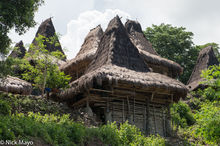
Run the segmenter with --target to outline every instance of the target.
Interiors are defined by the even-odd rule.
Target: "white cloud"
[[[132,17],[127,13],[117,9],[113,10],[111,9],[107,9],[103,12],[102,12],[95,10],[90,11],[86,11],[80,14],[78,18],[76,19],[71,20],[67,25],[67,33],[62,36],[60,41],[61,41],[62,46],[68,50],[67,54],[67,58],[70,59],[74,58],[75,56],[78,52],[83,42],[85,37],[91,29],[95,27],[100,24],[101,24],[103,31],[105,30],[110,20],[117,15],[121,16],[124,23],[126,19],[130,19]]]

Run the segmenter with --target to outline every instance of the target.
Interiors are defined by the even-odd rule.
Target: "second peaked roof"
[[[125,27],[128,33],[131,40],[135,45],[138,48],[139,52],[143,58],[144,58],[147,63],[156,64],[154,65],[164,66],[168,68],[174,73],[172,74],[181,74],[183,70],[181,66],[177,63],[173,61],[169,60],[165,58],[160,57],[154,49],[149,41],[145,37],[140,24],[136,21],[129,20],[125,23]]]
[[[101,38],[103,34],[103,31],[100,25],[98,25],[98,26],[90,30],[90,32],[89,32],[84,40],[84,42],[81,47],[80,51],[77,53],[76,57],[67,62],[62,66],[59,68],[65,72],[68,72],[75,71],[77,67],[77,65],[80,65],[80,63],[86,60],[89,60],[89,63],[92,60],[97,49]]]
[[[54,37],[56,33],[54,26],[52,22],[52,20],[53,19],[49,18],[47,19],[41,23],[41,24],[38,29],[34,39],[32,42],[32,44],[36,45],[36,43],[37,43],[35,38],[38,37],[38,33],[39,34],[47,38]],[[46,47],[47,50],[51,52],[55,51],[59,51],[63,54],[65,55],[60,44],[59,40],[57,40],[59,42],[57,42],[55,46],[55,44],[51,44],[45,43]],[[29,48],[28,52],[34,52],[34,50],[30,50]],[[66,60],[66,57],[65,58]]]
[[[201,76],[202,70],[208,69],[209,66],[214,65],[219,65],[218,59],[216,57],[214,53],[214,51],[211,46],[207,46],[209,47],[204,48],[200,51],[199,56],[198,56],[196,64],[189,79],[187,85],[188,83],[188,86],[189,90],[193,90],[197,89],[200,85],[200,82],[203,80]]]
[[[176,80],[160,74],[150,72],[149,69],[142,58],[140,56],[137,48],[133,44],[130,40],[126,30],[125,29],[118,16],[117,16],[111,20],[101,40],[93,61],[89,66],[85,74],[75,81],[74,81],[69,85],[72,87],[60,93],[60,99],[65,99],[72,98],[76,95],[96,86],[97,85],[108,82],[111,85],[116,85],[120,83],[133,86],[134,87],[140,87],[146,90],[158,90],[174,94],[174,97],[183,97],[186,95],[187,91],[186,87],[180,82]]]
[[[11,53],[9,56],[10,57],[23,59],[22,58],[25,56],[26,50],[24,46],[22,41],[21,41],[17,43],[16,42],[15,48]]]

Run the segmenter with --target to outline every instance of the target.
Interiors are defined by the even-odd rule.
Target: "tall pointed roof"
[[[202,70],[208,69],[209,66],[214,65],[219,65],[218,59],[217,59],[211,46],[207,46],[209,47],[204,48],[200,51],[199,56],[198,56],[196,64],[193,70],[189,80],[188,81],[188,87],[190,90],[194,90],[198,88],[199,86],[199,84],[202,80],[201,74]]]
[[[35,44],[36,44],[36,40],[35,39],[38,35],[39,34],[45,36],[47,38],[55,36],[56,32],[51,18],[49,18],[47,19],[41,23],[41,24],[38,29],[34,39],[32,43]],[[61,47],[59,40],[58,41],[58,46],[56,43],[56,47],[54,43],[53,45],[46,43],[45,42],[46,48],[47,50],[51,52],[55,51],[59,51],[63,53],[65,55]],[[34,52],[34,51],[29,49],[29,52]]]
[[[103,35],[103,31],[100,25],[98,25],[98,26],[90,30],[90,32],[89,32],[84,40],[84,42],[81,47],[80,51],[77,53],[76,57],[67,62],[59,68],[67,74],[72,75],[72,78],[80,66],[82,66],[82,64],[88,64],[91,62],[94,57],[96,51],[98,47],[100,40]],[[85,65],[87,66],[89,65]],[[72,79],[74,79],[73,77]]]
[[[181,66],[177,63],[173,61],[169,60],[165,58],[160,57],[154,49],[149,41],[145,37],[140,24],[137,21],[127,20],[126,24],[125,22],[125,27],[133,44],[138,48],[139,52],[146,62],[147,63],[153,64],[158,66],[163,66],[167,68],[172,72],[172,76],[174,77],[182,73],[183,70]]]
[[[140,88],[146,91],[151,91],[155,92],[157,90],[161,92],[174,94],[174,98],[179,98],[185,96],[187,91],[186,87],[180,82],[176,80],[161,74],[155,73],[151,73],[144,61],[140,56],[138,50],[130,40],[125,28],[121,22],[118,16],[117,16],[111,20],[101,40],[97,51],[96,52],[93,62],[91,62],[85,74],[78,79],[74,81],[70,84],[71,88],[65,90],[58,96],[63,100],[70,99],[79,94],[87,91],[91,88],[103,87],[104,88],[103,84],[111,86],[116,86],[119,84],[130,87],[133,89],[137,88],[138,89]]]
[[[25,55],[26,51],[26,49],[25,49],[22,41],[21,41],[17,43],[16,43],[15,47],[13,48],[15,48],[11,53],[9,56],[9,57],[18,58],[22,59]]]
[[[152,45],[145,37],[143,32],[142,31],[141,25],[136,21],[128,20],[127,21],[125,24],[125,27],[127,31],[130,35],[130,37],[132,41],[137,47],[137,48],[148,52],[155,55],[158,55],[156,51],[153,49]]]
[[[115,18],[111,20],[102,38],[94,60],[91,64],[87,71],[88,72],[96,69],[104,65],[116,65],[121,67],[125,67],[132,70],[144,72],[148,72],[149,70],[144,62],[144,61],[140,56],[138,50],[133,44],[130,40],[125,28],[122,23],[119,17],[117,15]]]
[[[97,49],[101,38],[103,34],[103,31],[100,25],[98,25],[98,26],[90,30],[90,31],[85,38],[83,43],[79,52],[77,53],[76,58],[80,58],[84,56],[88,56],[90,54],[95,54],[95,53]]]

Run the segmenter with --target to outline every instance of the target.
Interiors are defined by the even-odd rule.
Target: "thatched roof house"
[[[16,94],[29,95],[31,94],[32,90],[32,85],[29,83],[16,77],[8,76],[6,76],[8,77],[4,79],[0,79],[0,91],[8,92]]]
[[[204,48],[200,51],[199,56],[198,56],[196,64],[189,79],[187,83],[188,84],[187,86],[190,91],[193,91],[199,89],[197,88],[202,88],[206,86],[199,83],[204,80],[203,79],[201,76],[202,70],[208,69],[209,66],[215,65],[219,65],[218,59],[217,59],[211,46],[207,46],[209,47]]]
[[[168,104],[174,101],[178,101],[180,97],[185,97],[188,89],[180,82],[162,74],[150,72],[150,70],[140,55],[138,50],[131,41],[127,32],[117,15],[115,18],[111,20],[101,40],[93,61],[89,66],[84,75],[70,84],[71,88],[68,89],[62,92],[59,96],[61,100],[66,100],[75,108],[86,105],[91,107],[98,117],[104,121],[110,121],[125,122],[125,120],[129,120],[129,122],[135,125],[148,134],[158,134],[166,136],[170,133],[169,115],[164,109],[168,107]]]
[[[129,20],[125,23],[125,27],[127,31],[129,34],[129,36],[134,45],[138,48],[139,52],[143,58],[150,68],[152,68],[153,72],[155,72],[167,75],[173,78],[175,78],[182,73],[183,70],[181,66],[175,62],[164,58],[160,57],[153,48],[150,42],[147,40],[142,31],[141,25],[136,21]]]
[[[39,35],[38,34],[45,36],[47,38],[54,37],[56,33],[54,26],[52,22],[52,20],[53,19],[50,18],[46,19],[44,22],[43,21],[39,27],[34,39],[32,43],[32,44],[36,45],[36,43],[37,43],[35,38]],[[59,51],[63,53],[65,56],[64,52],[61,47],[59,40],[58,39],[58,43],[59,45],[52,44],[52,45],[45,42],[46,48],[47,50],[51,52],[55,51]],[[34,52],[34,50],[29,49],[28,52]],[[64,61],[66,59],[65,57]]]
[[[18,58],[22,59],[25,55],[26,51],[26,49],[25,49],[22,41],[21,41],[17,43],[16,44],[14,48],[14,49],[9,56],[10,57],[14,58]]]
[[[100,25],[99,25],[95,28],[91,29],[87,36],[86,37],[83,44],[82,45],[80,50],[76,56],[76,57],[66,63],[59,68],[61,69],[59,70],[64,71],[65,74],[69,74],[72,78],[72,81],[77,79],[81,76],[83,75],[89,64],[93,59],[96,51],[98,47],[100,40],[103,34],[103,31]]]

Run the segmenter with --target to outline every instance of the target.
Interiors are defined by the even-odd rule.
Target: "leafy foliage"
[[[58,40],[56,36],[48,38],[45,37],[39,34],[37,38],[36,36],[36,44],[31,44],[30,49],[33,51],[30,53],[26,53],[25,58],[21,60],[20,66],[23,71],[24,69],[24,73],[22,75],[23,78],[28,81],[33,82],[35,87],[41,90],[42,96],[43,96],[44,91],[45,87],[50,88],[64,88],[68,86],[69,80],[72,78],[68,75],[65,75],[64,72],[61,72],[58,67],[58,61],[64,57],[62,53],[58,51],[54,52],[49,52],[46,48],[46,47],[45,43],[50,44],[58,44]]]
[[[207,88],[203,91],[201,96],[203,96],[205,98],[211,100],[209,101],[218,100],[219,102],[220,96],[220,66],[217,66],[213,65],[215,66],[210,66],[209,69],[202,71],[202,76],[205,80],[205,81],[201,83],[209,85],[208,86],[208,88]]]
[[[165,145],[165,140],[159,136],[154,136],[146,137],[134,126],[128,124],[128,122],[121,124],[118,130],[116,123],[108,124],[103,126],[99,128],[85,128],[82,124],[76,123],[69,119],[68,115],[59,116],[51,115],[42,115],[38,113],[37,114],[31,113],[27,116],[21,113],[22,114],[16,114],[12,116],[0,116],[0,122],[1,120],[0,129],[0,138],[4,139],[8,138],[13,140],[17,137],[23,138],[27,137],[39,137],[43,139],[47,143],[53,145],[81,145],[87,141],[85,140],[97,137],[102,140],[105,144],[109,144],[117,146],[128,146],[126,145],[136,146],[140,145],[147,146]]]
[[[182,127],[183,128],[187,128],[185,127],[190,126],[194,124],[195,123],[195,119],[193,117],[190,107],[185,103],[181,101],[177,102],[179,103],[174,103],[171,107],[170,112],[171,110],[171,115],[172,115],[171,117],[173,122],[178,126]]]
[[[10,115],[11,113],[11,107],[8,102],[4,101],[5,100],[0,100],[0,115]]]
[[[180,77],[180,81],[184,83],[186,83],[190,76],[195,64],[198,55],[199,49],[199,48],[193,46],[193,40],[192,42],[193,33],[191,32],[186,31],[186,28],[182,27],[175,27],[169,24],[163,24],[163,23],[159,25],[152,25],[152,27],[148,27],[144,33],[146,37],[152,44],[152,45],[158,53],[159,54],[163,57],[174,61],[178,63],[184,68],[184,72],[183,73]]]
[[[34,14],[38,9],[39,6],[44,3],[44,0],[1,0],[0,3],[0,28],[0,53],[7,54],[9,50],[8,49],[9,46],[11,42],[10,38],[8,36],[9,31],[13,28],[15,28],[15,31],[20,34],[24,33],[28,28],[33,27],[36,23],[34,20]]]
[[[201,90],[195,91],[190,95],[192,96],[189,102],[190,107],[192,108],[193,114],[193,118],[195,119],[195,123],[192,125],[180,130],[181,134],[182,134],[188,139],[192,139],[196,145],[207,145],[205,144],[213,145],[219,145],[220,143],[220,100],[219,102],[220,96],[220,66],[212,66],[208,69],[203,71],[202,73],[202,77],[206,80],[202,82],[202,84],[206,84],[208,88]]]
[[[53,145],[82,145],[94,140],[94,139],[98,139],[105,144],[109,144],[117,146],[124,145],[129,145],[133,146],[140,145],[154,146],[161,145],[165,145],[165,140],[159,136],[153,136],[145,137],[140,131],[140,130],[133,125],[129,125],[128,122],[119,125],[115,123],[111,123],[98,127],[92,127],[88,128],[81,124],[73,121],[69,110],[69,114],[66,114],[67,110],[61,110],[57,104],[60,104],[55,102],[50,103],[48,99],[32,97],[17,95],[2,93],[0,93],[0,100],[4,105],[4,107],[9,105],[10,102],[11,108],[2,108],[11,110],[13,114],[0,114],[0,138],[4,140],[8,139],[13,140],[18,139],[27,139],[35,137],[42,139],[46,143]]]
[[[155,136],[152,135],[148,137],[145,137],[136,126],[128,124],[127,120],[125,123],[120,124],[119,128],[117,128],[117,126],[115,122],[110,124],[104,125],[100,128],[100,132],[102,141],[104,141],[104,143],[113,145],[114,146],[140,146],[138,145],[148,146],[165,145],[165,140],[161,137],[159,135]]]

